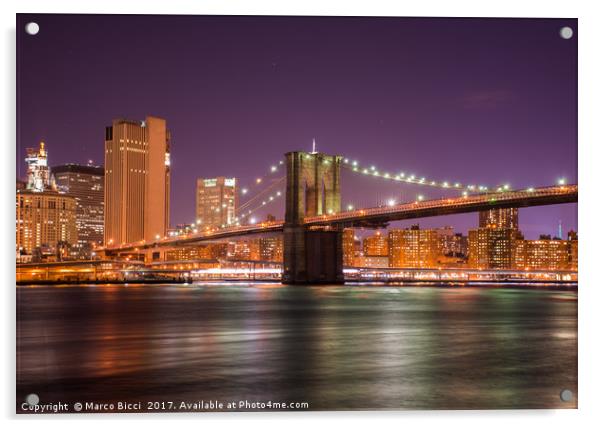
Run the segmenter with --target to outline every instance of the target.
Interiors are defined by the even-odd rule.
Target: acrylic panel
[[[578,287],[577,162],[577,19],[119,15],[18,14],[17,19],[16,298],[16,413],[192,412],[577,408],[577,291]]]

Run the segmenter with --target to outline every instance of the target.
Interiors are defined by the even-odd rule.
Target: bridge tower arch
[[[341,207],[340,178],[341,156],[297,151],[286,153],[287,186],[286,191],[286,204],[284,234],[284,261],[283,282],[289,284],[334,284],[343,283],[342,230],[329,228],[309,228],[304,225],[304,217],[309,216],[327,215],[340,212]]]

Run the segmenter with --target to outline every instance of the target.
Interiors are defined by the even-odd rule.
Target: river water
[[[309,410],[366,409],[444,409],[575,408],[577,404],[577,292],[532,289],[359,286],[286,286],[278,284],[226,284],[162,285],[112,285],[17,287],[17,412],[28,393],[38,394],[41,403],[61,402],[72,403],[138,403],[143,410],[197,402],[306,403]],[[563,388],[573,391],[573,399],[565,403],[558,397]]]

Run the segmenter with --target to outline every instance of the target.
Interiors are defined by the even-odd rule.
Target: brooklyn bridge
[[[344,228],[382,228],[395,221],[482,211],[494,208],[527,207],[578,202],[578,189],[576,184],[568,184],[562,181],[552,186],[511,189],[506,185],[491,189],[483,186],[431,181],[413,176],[384,173],[373,167],[363,168],[355,162],[341,156],[315,152],[296,151],[287,153],[281,164],[285,169],[285,176],[275,182],[285,184],[285,211],[284,219],[257,222],[249,216],[254,210],[241,211],[234,223],[207,230],[193,230],[188,233],[174,236],[157,236],[155,240],[134,242],[118,245],[108,245],[97,250],[104,259],[118,260],[133,256],[147,263],[165,261],[165,253],[176,248],[207,243],[249,235],[282,233],[284,241],[282,282],[289,284],[334,284],[344,282],[342,233]],[[384,205],[369,207],[341,206],[341,173],[343,169],[368,177],[454,191],[454,196],[430,199],[420,195],[413,201],[398,202],[390,200]],[[283,193],[279,191],[260,202],[260,206],[273,201]]]

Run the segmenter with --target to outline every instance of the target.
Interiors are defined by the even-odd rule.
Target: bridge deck
[[[577,185],[556,186],[490,193],[483,193],[453,198],[445,198],[400,204],[392,206],[368,208],[312,217],[306,217],[303,222],[309,226],[333,226],[344,227],[377,226],[400,220],[481,211],[494,208],[525,207],[578,202],[578,189]],[[142,241],[103,249],[112,252],[132,251],[158,247],[172,247],[255,234],[282,232],[284,225],[284,221],[275,221],[252,225],[228,227],[215,232],[191,234],[173,237],[167,237],[154,241],[148,242]]]

